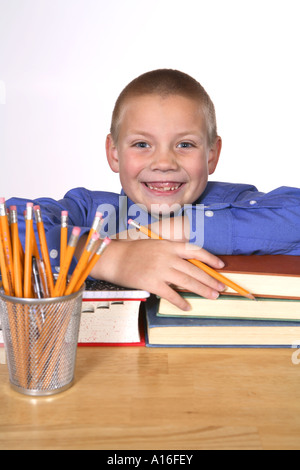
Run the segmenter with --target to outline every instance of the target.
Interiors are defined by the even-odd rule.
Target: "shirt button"
[[[257,204],[257,201],[256,200],[252,200],[248,203],[251,205],[253,205]]]
[[[58,251],[56,249],[52,249],[50,252],[50,256],[52,259],[56,259],[58,256]]]
[[[214,212],[209,210],[210,211],[206,211],[205,214],[206,217],[213,217],[214,216]]]

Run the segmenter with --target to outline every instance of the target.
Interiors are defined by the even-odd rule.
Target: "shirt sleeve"
[[[300,189],[286,187],[282,187],[266,194],[254,190],[246,191],[231,202],[214,203],[207,205],[196,205],[186,211],[191,225],[195,227],[197,212],[202,211],[203,231],[203,247],[214,254],[245,255],[255,254],[259,255],[270,254],[276,255],[281,254],[300,255]],[[195,244],[194,228],[190,242]],[[199,222],[202,218],[198,216]]]
[[[82,189],[75,189],[66,194],[62,200],[58,201],[48,198],[42,198],[33,200],[14,198],[7,201],[7,207],[13,206],[17,206],[19,234],[21,243],[25,248],[25,221],[22,213],[25,211],[27,202],[31,202],[35,205],[39,205],[40,207],[45,230],[52,271],[59,272],[60,260],[60,247],[61,211],[68,211],[69,215],[69,223],[68,228],[69,236],[74,226],[80,227],[81,231],[81,236],[89,231],[92,224],[91,219],[95,214],[92,203],[89,199],[89,193]],[[39,247],[39,239],[36,228],[36,224],[34,222],[34,228],[37,242]],[[71,273],[76,265],[76,259],[73,259],[70,269]]]

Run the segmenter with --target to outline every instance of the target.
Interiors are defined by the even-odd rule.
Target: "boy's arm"
[[[216,299],[225,286],[214,279],[187,261],[191,256],[207,264],[216,269],[224,268],[224,263],[213,255],[202,249],[197,249],[186,243],[161,240],[141,240],[134,241],[114,240],[108,247],[91,273],[92,277],[104,280],[127,287],[145,290],[164,298],[183,310],[189,310],[189,304],[176,292],[172,286],[178,286],[210,299]],[[76,251],[76,256],[79,257],[85,244],[85,237],[82,237]]]
[[[160,235],[164,240],[151,240],[140,231],[130,228],[126,231],[116,235],[114,240],[106,250],[91,273],[92,277],[121,285],[125,287],[146,290],[168,300],[182,310],[189,310],[189,304],[176,292],[175,285],[199,295],[213,300],[219,297],[220,292],[226,287],[187,261],[189,258],[197,259],[216,269],[221,269],[224,265],[223,261],[206,251],[188,243],[189,235],[189,220],[185,217],[175,217],[170,219],[164,219],[151,225],[151,230],[155,233]],[[85,245],[86,235],[80,239],[75,255],[79,258]]]

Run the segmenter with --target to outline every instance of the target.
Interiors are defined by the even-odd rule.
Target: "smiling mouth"
[[[169,192],[173,192],[179,189],[183,186],[184,183],[172,182],[151,182],[147,183],[144,183],[145,186],[151,190],[160,192],[164,193]]]

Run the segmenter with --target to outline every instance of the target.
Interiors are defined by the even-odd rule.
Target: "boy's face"
[[[151,205],[165,205],[169,207],[175,204],[182,206],[195,202],[204,191],[208,180],[208,175],[213,173],[216,167],[221,149],[221,141],[219,137],[213,148],[208,147],[206,124],[202,110],[198,103],[192,99],[177,95],[172,95],[165,98],[158,95],[145,95],[130,99],[125,104],[121,112],[118,143],[115,145],[110,134],[107,139],[107,157],[112,170],[119,173],[122,186],[127,196],[136,204],[143,204],[151,213]]]

